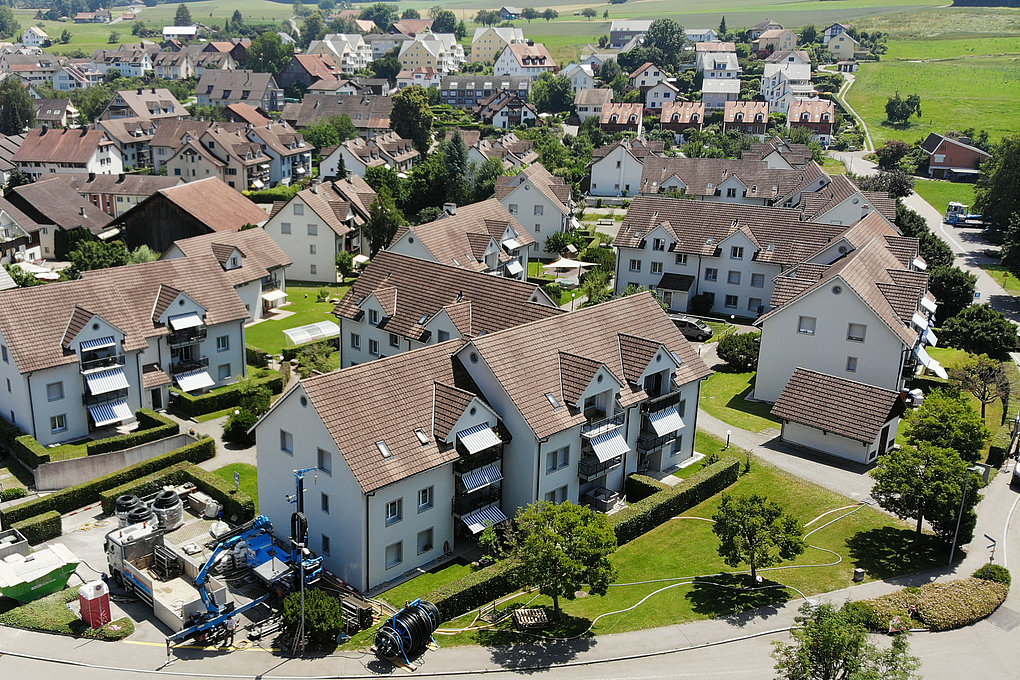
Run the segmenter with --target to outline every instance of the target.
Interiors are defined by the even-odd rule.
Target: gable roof
[[[256,228],[239,231],[210,233],[176,241],[175,245],[186,258],[200,257],[212,253],[221,265],[234,249],[240,250],[243,259],[240,267],[224,270],[225,277],[235,286],[261,279],[269,275],[272,270],[291,265],[292,261],[263,228]]]
[[[663,124],[676,123],[688,124],[692,122],[693,116],[699,115],[699,122],[704,122],[705,114],[705,102],[673,101],[670,102],[664,102],[662,106],[661,119]]]
[[[610,88],[581,88],[576,91],[574,102],[576,106],[603,106],[612,101],[615,92]]]
[[[989,153],[979,148],[956,139],[932,132],[925,139],[921,144],[921,147],[930,154],[934,153],[942,143],[948,143],[971,151],[984,157],[990,157]]]
[[[100,174],[64,175],[59,178],[69,183],[72,188],[80,194],[118,194],[140,196],[147,196],[160,190],[178,185],[182,181],[179,177],[127,174],[116,175],[110,175]]]
[[[788,381],[771,411],[772,415],[781,419],[805,425],[868,444],[874,442],[887,421],[904,413],[905,405],[898,392],[798,367]]]
[[[629,120],[631,116],[635,116],[636,120],[635,124],[640,125],[643,119],[644,106],[640,103],[611,102],[604,105],[602,109],[600,120],[600,124],[629,124]],[[613,123],[611,118],[615,115],[617,118],[617,122]]]
[[[501,200],[513,192],[527,180],[555,203],[563,205],[565,209],[571,202],[571,189],[565,182],[563,178],[553,175],[539,163],[534,163],[515,176],[502,175],[497,180],[495,190],[495,197]]]
[[[299,192],[291,200],[300,200],[306,205],[338,236],[344,236],[353,229],[347,222],[351,210],[349,204],[333,189],[333,185],[324,183],[310,187]]]
[[[555,61],[544,44],[540,43],[529,44],[525,43],[513,43],[504,48],[503,54],[509,53],[518,63],[521,67],[556,67],[557,65]]]
[[[771,169],[762,161],[738,159],[657,157],[649,159],[644,165],[639,187],[642,193],[652,194],[660,192],[663,185],[675,176],[686,185],[688,195],[713,195],[720,185],[733,178],[738,179],[746,188],[746,197],[773,201],[784,197],[811,181],[804,170]]]
[[[245,196],[233,189],[216,177],[212,177],[158,191],[120,217],[120,221],[151,200],[165,200],[169,201],[214,231],[236,231],[248,224],[260,224],[268,220],[268,214]]]
[[[805,193],[801,196],[801,207],[807,220],[815,220],[845,201],[858,194],[862,196],[882,215],[889,221],[894,221],[896,216],[896,200],[883,192],[861,191],[851,179],[843,174],[832,175],[830,183],[815,192]]]
[[[622,148],[626,150],[637,159],[642,160],[651,156],[661,156],[664,152],[664,142],[641,139],[636,138],[630,139],[624,139],[617,141],[607,146],[600,147],[593,151],[593,162],[605,157],[618,148]]]
[[[377,194],[372,188],[361,176],[353,174],[345,178],[332,182],[332,190],[343,200],[348,204],[350,208],[360,220],[368,220],[371,204],[375,201]]]
[[[726,101],[724,107],[724,114],[723,118],[724,122],[731,123],[737,122],[736,117],[738,113],[743,113],[743,120],[738,122],[754,122],[756,115],[761,114],[763,122],[768,123],[769,115],[769,102],[747,101]]]
[[[828,120],[824,122],[835,122],[835,107],[833,102],[829,100],[813,100],[795,99],[790,104],[788,120],[791,124],[800,123],[818,123],[823,122],[822,116],[828,114]],[[808,119],[802,119],[803,114],[807,114]]]
[[[64,178],[54,177],[12,188],[8,192],[7,199],[31,218],[38,224],[54,224],[65,230],[84,228],[96,236],[103,231],[110,219],[109,215],[80,196]]]
[[[83,164],[88,162],[101,146],[111,143],[104,132],[93,127],[61,130],[51,129],[32,129],[27,132],[23,143],[13,157],[14,162],[76,163]]]

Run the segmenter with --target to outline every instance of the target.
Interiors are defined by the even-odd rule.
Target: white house
[[[464,50],[453,34],[429,33],[419,33],[411,40],[401,44],[398,57],[403,69],[411,70],[421,67],[431,67],[445,75],[459,70],[466,60]]]
[[[16,166],[35,180],[53,174],[121,174],[124,170],[123,160],[117,147],[103,131],[93,128],[58,130],[44,129],[30,129],[26,134],[25,140],[12,159]]]
[[[594,149],[591,170],[590,194],[594,196],[632,196],[638,192],[645,160],[651,156],[664,156],[664,143],[636,139],[630,140],[624,139],[605,147]]]
[[[188,26],[165,26],[162,30],[163,41],[174,40],[185,42],[194,40],[198,37],[199,31],[198,26],[192,25]]]
[[[563,68],[559,75],[561,75],[569,79],[574,93],[576,94],[579,90],[589,88],[595,88],[596,86],[594,71],[591,65],[572,63]]]
[[[352,34],[326,34],[322,40],[313,40],[309,46],[307,54],[329,54],[344,73],[352,74],[365,69],[372,63],[373,59],[372,47],[364,39],[362,35],[356,33]]]
[[[535,163],[514,177],[502,176],[497,179],[495,197],[511,215],[515,217],[527,232],[532,234],[536,242],[533,252],[537,257],[555,257],[556,253],[549,253],[544,250],[545,241],[552,233],[576,229],[578,224],[573,216],[574,204],[571,195],[571,189],[562,178],[552,175],[539,163]]]
[[[688,42],[692,43],[705,42],[714,42],[719,40],[720,36],[716,30],[709,28],[685,28],[685,32]]]
[[[89,87],[103,82],[104,74],[90,62],[86,61],[70,62],[51,76],[54,89],[61,91],[67,91]]]
[[[702,100],[707,110],[717,110],[724,109],[726,102],[739,100],[741,84],[740,80],[731,78],[707,78],[703,80],[702,91]]]
[[[831,38],[827,44],[827,48],[837,59],[844,60],[854,59],[855,53],[861,50],[860,42],[855,39],[848,33],[842,33]]]
[[[653,194],[680,192],[687,198],[695,200],[750,205],[797,207],[802,197],[826,187],[831,178],[815,163],[798,169],[783,169],[771,168],[763,161],[751,159],[725,159],[658,157],[649,157],[644,164],[639,185],[635,185],[634,193]],[[809,220],[823,212],[828,198],[813,203]]]
[[[655,113],[660,113],[664,105],[676,101],[680,96],[679,88],[668,80],[664,80],[649,89],[645,94],[645,108],[650,110]]]
[[[339,177],[345,174],[340,172],[341,165],[347,173],[352,173],[363,177],[368,167],[385,166],[401,172],[409,171],[419,156],[411,141],[401,138],[395,132],[389,131],[366,140],[359,137],[344,141],[328,154],[320,163],[320,177]]]
[[[761,79],[760,93],[768,103],[772,112],[788,113],[790,104],[794,99],[809,98],[816,92],[811,83],[811,63],[805,64],[796,59],[796,53],[788,53],[792,55],[785,61],[765,64],[763,75]]]
[[[651,62],[646,62],[630,73],[628,77],[630,85],[643,91],[656,85],[668,78],[668,74],[662,69]]]
[[[0,382],[8,387],[0,392],[0,414],[45,445],[81,439],[116,424],[131,422],[138,408],[166,408],[170,384],[190,393],[230,383],[246,374],[244,322],[248,314],[219,262],[211,255],[182,260],[168,260],[85,272],[81,279],[0,293]]]
[[[576,90],[574,102],[576,112],[581,123],[588,119],[593,117],[601,119],[603,107],[607,104],[612,102],[614,94],[612,88],[594,88]]]
[[[733,79],[738,78],[742,70],[739,64],[736,54],[731,52],[719,52],[717,53],[709,53],[701,61],[701,70],[705,79],[719,79],[728,78]]]
[[[470,61],[478,63],[492,63],[509,44],[522,44],[526,42],[522,28],[510,26],[498,27],[489,26],[476,28],[471,43]]]
[[[526,76],[533,79],[538,77],[542,72],[554,72],[559,68],[544,44],[530,42],[524,43],[518,43],[507,45],[496,59],[494,66],[494,76]]]
[[[47,33],[42,29],[36,26],[31,26],[23,32],[21,41],[26,47],[41,48],[48,46],[51,40]]]

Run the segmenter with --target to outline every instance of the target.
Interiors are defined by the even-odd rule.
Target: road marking
[[[1004,548],[1002,552],[1002,566],[1007,569],[1007,548],[1006,537],[1012,516],[1017,507],[1018,503],[1020,503],[1020,496],[1014,502],[1007,516],[1003,532],[1003,544]],[[1016,464],[1020,464],[1019,460]]]

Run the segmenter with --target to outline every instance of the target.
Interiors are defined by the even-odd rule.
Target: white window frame
[[[216,351],[219,352],[229,351],[230,348],[229,337],[228,335],[216,336]]]
[[[402,498],[398,498],[387,502],[385,508],[385,526],[391,526],[402,521],[403,517],[402,506]]]
[[[66,414],[57,414],[50,417],[50,429],[51,433],[59,433],[67,431],[67,423]]]
[[[866,324],[864,324],[849,322],[847,330],[847,340],[853,342],[858,342],[862,343],[865,341],[867,328]]]
[[[294,451],[293,442],[293,435],[289,432],[282,429],[279,430],[280,442],[280,450],[292,456]]]
[[[641,272],[641,259],[630,259],[629,266],[629,271],[636,272]]]
[[[418,490],[418,513],[424,512],[434,507],[434,485]]]

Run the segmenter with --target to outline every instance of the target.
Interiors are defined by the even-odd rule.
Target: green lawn
[[[33,475],[13,459],[0,461],[0,489],[27,488],[34,483]]]
[[[255,503],[257,513],[259,505],[258,482],[258,474],[256,465],[244,463],[233,463],[213,471],[213,474],[227,481],[233,486],[235,472],[240,473],[240,490],[252,497]]]
[[[959,183],[937,180],[916,179],[915,184],[915,192],[935,209],[941,213],[945,213],[949,202],[956,201],[973,207],[974,203],[975,188],[973,184],[967,183]]]
[[[736,331],[736,327],[726,322],[703,319],[707,325],[713,329],[713,337],[706,342],[717,342],[719,341],[728,335]]]
[[[288,345],[288,340],[282,331],[300,326],[323,321],[337,321],[332,314],[335,304],[317,301],[317,292],[321,286],[329,289],[332,297],[342,298],[350,288],[350,284],[327,286],[304,284],[288,284],[287,288],[289,304],[281,308],[296,313],[281,320],[267,320],[246,329],[246,343],[267,353],[278,354]]]
[[[433,590],[464,577],[473,571],[470,564],[457,560],[425,572],[395,587],[383,592],[379,596],[396,608],[401,608],[408,602],[412,601]]]
[[[713,416],[736,427],[756,432],[780,426],[779,421],[770,415],[771,405],[765,403],[748,401],[744,397],[750,393],[754,376],[754,372],[738,373],[718,370],[702,384],[700,407]]]
[[[1014,274],[1010,273],[1004,265],[1000,264],[983,264],[979,267],[992,275],[996,283],[1002,286],[1010,295],[1020,295],[1020,280]]]
[[[838,174],[847,174],[847,170],[845,165],[842,161],[832,158],[826,157],[823,162],[822,165],[826,172],[831,175]]]

